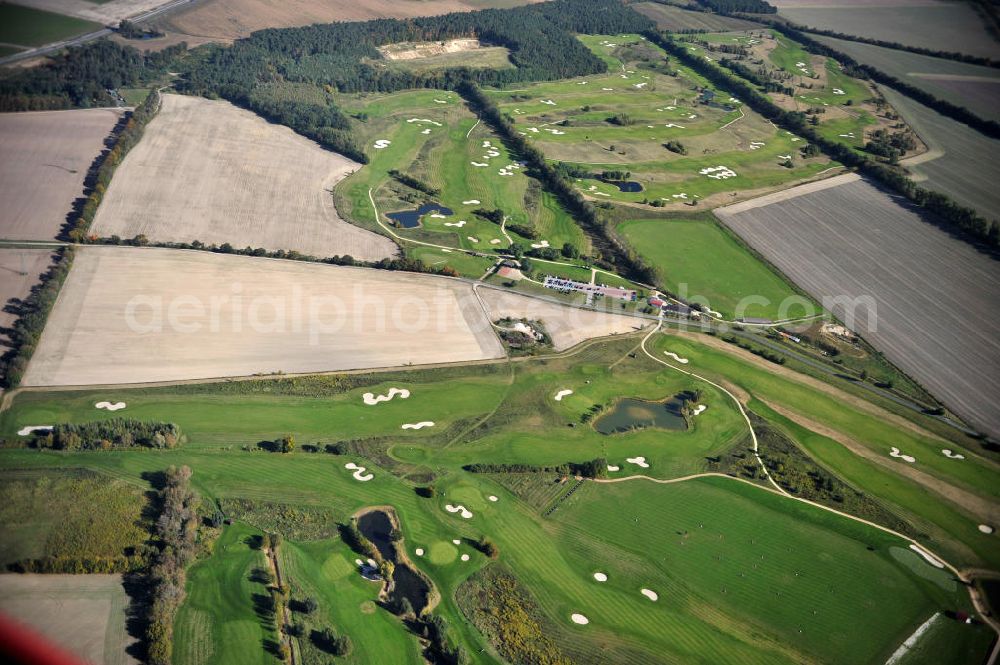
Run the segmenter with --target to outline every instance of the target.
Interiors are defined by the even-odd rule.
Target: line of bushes
[[[170,466],[165,473],[165,483],[158,496],[161,504],[160,515],[155,524],[155,532],[159,549],[147,575],[147,584],[151,591],[146,637],[147,661],[151,665],[170,665],[173,646],[173,628],[175,616],[185,597],[186,567],[195,560],[199,521],[198,508],[201,499],[190,487],[191,469],[185,465],[179,468]]]
[[[62,236],[76,243],[86,241],[88,231],[115,171],[126,155],[138,142],[142,136],[146,125],[156,114],[159,108],[159,92],[151,91],[142,104],[133,111],[123,125],[114,140],[114,146],[96,161],[88,175],[87,182],[90,190],[82,205],[79,215],[69,224]]]
[[[688,52],[686,48],[668,36],[654,31],[646,32],[647,38],[722,89],[739,98],[755,111],[779,126],[807,139],[829,157],[868,176],[927,211],[936,215],[942,224],[961,234],[970,241],[984,243],[992,248],[1000,246],[1000,227],[996,220],[985,219],[972,209],[961,205],[946,195],[919,187],[901,171],[857,152],[847,145],[823,137],[808,122],[804,113],[784,110],[749,82]]]
[[[106,450],[116,448],[144,447],[148,448],[169,449],[176,447],[180,443],[181,433],[179,427],[172,423],[150,422],[122,418],[82,423],[66,423],[54,425],[51,431],[37,433],[32,442],[33,447],[60,450]]]
[[[473,473],[556,473],[564,475],[572,475],[587,478],[601,478],[607,476],[607,459],[602,457],[583,462],[568,462],[553,466],[544,466],[519,463],[474,463],[463,466],[464,470]]]
[[[388,174],[402,184],[431,196],[440,196],[441,190],[433,187],[417,178],[403,173],[396,169],[390,169]]]
[[[19,384],[34,352],[51,310],[73,262],[74,252],[73,247],[64,247],[55,252],[53,262],[25,299],[5,305],[4,310],[16,314],[17,318],[7,333],[11,348],[0,359],[0,370],[4,387],[13,388]]]

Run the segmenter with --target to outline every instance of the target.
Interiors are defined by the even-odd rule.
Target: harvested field
[[[814,39],[865,64],[875,67],[905,82],[940,98],[962,106],[987,119],[1000,120],[1000,73],[996,69],[856,42],[815,35]]]
[[[76,385],[136,383],[285,372],[297,373],[465,361],[503,356],[503,351],[468,284],[440,277],[208,253],[196,251],[102,247],[81,248],[21,385]]]
[[[1000,326],[994,291],[1000,275],[997,264],[965,243],[947,235],[883,191],[860,179],[796,196],[796,190],[717,210],[717,215],[754,248],[841,319],[845,317],[845,304],[827,301],[831,298],[870,298],[876,307],[857,306],[852,327],[969,423],[994,435],[1000,434],[1000,346],[993,332]]]
[[[18,0],[17,4],[97,22],[104,25],[116,25],[123,19],[143,14],[175,0]]]
[[[46,271],[51,262],[52,252],[47,249],[25,249],[3,248],[0,252],[0,330],[9,327],[17,317],[3,309],[12,298],[24,298],[29,294],[31,287],[39,282],[39,276]],[[0,335],[0,340],[6,339],[6,335]]]
[[[807,2],[789,0],[773,3],[779,7],[779,16],[801,25],[913,46],[959,52],[994,58],[1000,53],[1000,45],[986,29],[982,19],[969,3],[949,2],[939,0],[877,1],[852,4],[836,2]]]
[[[721,31],[754,29],[762,26],[754,22],[703,12],[689,11],[677,6],[671,6],[650,2],[643,2],[632,6],[635,10],[656,22],[658,28],[662,30],[674,31],[685,30],[700,30]]]
[[[1000,192],[995,185],[1000,179],[1000,169],[995,158],[1000,150],[1000,140],[989,138],[961,123],[946,117],[891,89],[880,85],[879,90],[927,145],[931,152],[903,162],[922,186],[948,194],[961,204],[974,208],[987,218],[1000,219]]]
[[[0,201],[4,202],[0,216],[0,238],[23,240],[50,240],[56,237],[72,209],[74,201],[83,195],[85,176],[95,159],[105,147],[105,142],[121,116],[120,109],[90,109],[80,110],[0,114]]]
[[[560,351],[592,338],[634,332],[649,322],[636,318],[560,305],[494,288],[479,288],[478,293],[487,307],[491,321],[507,317],[541,321],[552,340],[554,349]]]
[[[92,232],[100,236],[118,235],[127,238],[142,234],[155,241],[202,242],[298,251],[313,256],[349,255],[362,260],[376,260],[394,255],[396,246],[388,239],[339,219],[330,192],[335,184],[361,165],[325,149],[289,130],[225,102],[175,95],[164,95],[161,112],[150,123],[142,140],[127,156],[118,169],[94,221]]]
[[[253,31],[265,28],[290,27],[338,21],[362,21],[380,18],[404,18],[445,14],[451,12],[510,7],[530,4],[531,0],[372,0],[364,2],[353,0],[284,0],[278,3],[271,0],[211,0],[158,21],[161,26],[182,33],[221,40],[230,40],[248,36]]]
[[[7,575],[0,575],[0,611],[40,633],[70,652],[95,665],[124,665],[138,662],[125,651],[134,640],[126,633],[126,607],[128,602],[120,575],[83,574],[79,575]]]

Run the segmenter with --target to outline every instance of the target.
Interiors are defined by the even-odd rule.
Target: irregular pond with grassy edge
[[[629,397],[617,400],[612,407],[594,421],[594,428],[602,434],[608,435],[633,431],[652,427],[676,431],[685,431],[688,427],[683,408],[690,399],[688,395],[682,393],[665,400],[652,401]]]
[[[406,554],[402,537],[395,541],[391,538],[393,531],[401,531],[398,518],[393,508],[388,506],[382,506],[364,509],[356,514],[358,527],[363,536],[372,542],[384,560],[391,561],[394,565],[392,594],[385,598],[390,601],[405,597],[409,601],[417,616],[429,611],[439,602],[440,597],[433,584],[424,574],[417,570]]]

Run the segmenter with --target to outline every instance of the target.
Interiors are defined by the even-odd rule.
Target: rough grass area
[[[81,34],[101,29],[101,24],[55,13],[3,2],[0,6],[0,41],[21,46],[38,46],[65,39]]]
[[[140,489],[123,481],[90,472],[7,471],[0,474],[0,565],[7,567],[19,563],[24,567],[42,572],[118,572],[135,569],[143,564],[143,545],[150,536],[144,512],[148,502]]]
[[[723,314],[726,318],[757,317],[779,320],[803,315],[802,297],[787,282],[751,253],[711,218],[694,219],[643,219],[621,223],[618,228],[634,249],[659,271],[665,288],[693,302],[698,302]]]
[[[574,661],[563,655],[549,635],[535,601],[528,590],[521,585],[509,570],[499,565],[491,565],[478,572],[460,586],[456,599],[463,612],[507,661],[517,663],[544,663],[552,665],[568,665]]]
[[[337,533],[337,518],[332,511],[319,507],[303,506],[270,502],[264,502],[247,499],[219,499],[219,507],[228,519],[238,520],[268,533],[277,533],[288,539],[299,540],[318,540],[331,537]]]

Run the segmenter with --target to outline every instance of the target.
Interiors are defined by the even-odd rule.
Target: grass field
[[[757,317],[777,320],[794,317],[794,312],[783,307],[782,302],[798,294],[784,280],[751,254],[713,220],[703,218],[699,220],[670,219],[666,220],[634,220],[619,224],[618,230],[638,253],[659,270],[666,288],[690,301],[697,302],[723,314],[725,318]],[[739,303],[754,296],[766,299],[766,304],[747,300],[744,307]]]
[[[559,498],[558,493],[524,487],[524,502],[487,474],[464,473],[461,465],[478,462],[549,464],[606,456],[617,478],[640,470],[624,457],[645,455],[653,477],[675,477],[706,469],[705,457],[732,451],[746,436],[742,419],[729,399],[714,388],[630,354],[638,340],[634,337],[593,345],[567,358],[518,362],[489,371],[476,367],[401,372],[385,376],[271,380],[115,391],[114,398],[129,402],[124,415],[180,422],[189,440],[174,451],[79,453],[1,450],[0,468],[85,467],[143,487],[142,474],[176,463],[192,466],[194,486],[208,498],[237,498],[327,509],[341,522],[363,505],[392,505],[399,515],[408,554],[441,592],[440,612],[476,663],[498,662],[492,651],[463,619],[453,595],[461,582],[489,561],[468,544],[486,534],[498,544],[502,561],[534,593],[557,648],[575,661],[759,663],[800,662],[832,656],[839,662],[867,662],[883,658],[934,610],[967,607],[962,590],[916,559],[891,555],[902,543],[861,526],[725,478],[664,486],[634,481],[609,486],[589,482],[557,504],[549,519],[539,515]],[[243,541],[253,531],[238,524],[226,530],[213,554],[190,570],[189,598],[177,619],[178,644],[187,645],[178,662],[266,662],[261,644],[271,631],[254,612],[250,573],[263,559]],[[355,642],[354,662],[416,661],[415,641],[394,618],[369,604],[376,591],[353,572],[353,554],[337,539],[305,543],[286,541],[281,558],[295,588],[320,600],[316,622],[326,621]],[[845,403],[692,341],[671,336],[655,343],[690,358],[692,370],[726,376],[758,397],[791,403],[833,426],[881,445],[886,436],[924,460],[933,443]],[[969,518],[946,503],[929,501],[917,485],[848,455],[843,464],[851,481],[878,496],[887,494],[933,533],[932,542],[958,563],[993,559],[990,537],[968,533]],[[643,430],[604,437],[580,420],[591,408],[625,396],[657,399],[700,387],[707,412],[693,418],[687,431]],[[0,433],[8,436],[29,419],[92,420],[91,393],[21,393],[1,418]],[[289,455],[239,450],[235,444],[270,437],[274,431],[293,433],[300,443],[362,437],[364,458],[297,451]],[[446,414],[440,423],[456,435],[442,436],[437,427],[399,435],[394,423]],[[974,458],[961,476],[927,462],[927,470],[973,488],[981,484]],[[383,393],[390,387],[407,387],[412,397],[364,407],[361,392]],[[437,496],[423,499],[399,475],[418,472],[424,485],[432,473]],[[818,445],[796,430],[791,433],[824,464],[842,448]],[[342,465],[361,461],[376,477],[358,483]],[[475,515],[467,521],[444,510],[445,504],[459,502]],[[210,651],[208,644],[236,642],[232,654]],[[578,627],[568,619],[574,611],[587,615],[591,624]],[[640,587],[659,593],[656,603],[639,594]],[[575,391],[558,403],[552,397],[563,388]],[[610,576],[603,586],[591,576],[599,570]],[[947,531],[952,545],[936,542]]]
[[[58,41],[89,32],[100,30],[103,26],[98,23],[83,20],[65,15],[7,3],[2,3],[0,9],[0,41],[21,46],[38,46]]]

